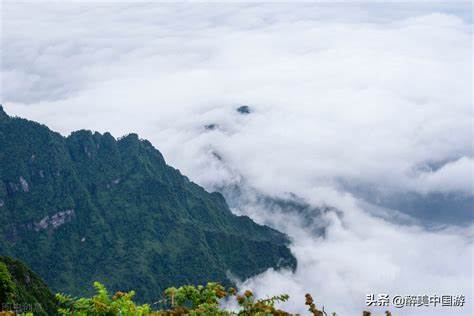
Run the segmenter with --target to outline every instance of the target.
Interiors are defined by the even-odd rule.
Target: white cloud
[[[474,174],[474,159],[471,157],[463,157],[455,161],[446,164],[436,171],[430,171],[422,172],[417,178],[417,186],[420,190],[431,191],[446,191],[463,192],[468,195],[474,192],[473,184]]]
[[[467,302],[472,302],[472,228],[460,229],[443,229],[428,231],[412,225],[398,225],[385,220],[372,217],[362,210],[355,199],[349,195],[336,192],[327,188],[309,192],[309,198],[318,197],[313,203],[318,204],[322,201],[337,206],[343,213],[342,217],[328,211],[320,220],[330,223],[324,238],[316,236],[305,228],[303,224],[291,216],[269,210],[263,203],[248,203],[243,208],[247,214],[290,234],[293,238],[292,250],[298,260],[298,267],[296,272],[269,270],[258,276],[245,281],[240,287],[252,289],[259,296],[289,293],[290,301],[282,306],[305,315],[304,293],[312,293],[319,308],[324,306],[326,311],[335,312],[339,315],[354,315],[363,310],[369,310],[380,316],[388,308],[378,307],[365,307],[366,294],[390,293],[391,297],[395,295],[454,295],[465,294]],[[449,315],[470,315],[472,311],[472,303],[467,303],[465,308],[427,308],[407,307],[400,309],[389,307],[393,314],[402,315],[441,315],[449,311]]]
[[[296,298],[310,289],[318,299],[342,315],[348,315],[363,308],[364,291],[397,291],[433,294],[443,290],[469,295],[472,272],[472,251],[470,231],[451,228],[430,232],[415,226],[402,226],[368,215],[354,197],[343,193],[346,184],[375,187],[379,190],[459,193],[472,195],[472,23],[462,13],[455,15],[447,5],[399,4],[393,6],[282,4],[263,5],[183,4],[177,5],[59,4],[39,5],[6,3],[2,15],[2,98],[7,112],[39,121],[65,134],[80,128],[111,132],[117,136],[136,131],[163,152],[168,161],[196,181],[209,188],[245,182],[260,192],[273,196],[294,192],[314,205],[327,204],[337,207],[343,214],[342,220],[330,214],[320,220],[329,223],[327,237],[323,239],[312,236],[293,214],[275,214],[261,205],[247,204],[245,211],[259,222],[270,222],[293,237],[292,249],[301,264],[296,274],[269,272],[247,283],[257,288],[270,282],[275,290],[285,285]],[[241,104],[251,105],[251,115],[239,115],[234,109]],[[446,163],[433,171],[419,166]],[[203,125],[215,123],[218,127],[210,132]],[[453,6],[457,13],[471,5]],[[414,312],[403,309],[399,314]],[[440,309],[429,312],[446,313]]]

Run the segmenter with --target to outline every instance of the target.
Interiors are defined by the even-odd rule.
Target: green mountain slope
[[[56,314],[57,307],[55,298],[46,285],[40,278],[23,264],[21,262],[8,257],[0,256],[0,310],[4,310],[22,312],[34,312],[35,315],[52,315]]]
[[[228,272],[245,279],[270,267],[295,267],[296,263],[287,246],[286,236],[266,226],[257,225],[247,217],[232,215],[221,193],[209,193],[166,164],[161,154],[147,140],[141,140],[133,133],[116,141],[111,135],[79,131],[66,138],[42,125],[24,119],[8,117],[0,106],[0,253],[21,259],[41,275],[54,291],[61,291],[73,294],[90,294],[78,291],[87,287],[96,279],[111,289],[136,290],[139,297],[147,301],[154,300],[167,286],[191,283],[204,283],[211,280],[226,283]]]

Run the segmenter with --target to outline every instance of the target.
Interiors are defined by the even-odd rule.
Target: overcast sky
[[[472,14],[471,2],[398,2],[388,5],[375,2],[360,4],[342,1],[337,4],[322,3],[276,4],[162,4],[104,3],[100,4],[3,2],[1,41],[2,72],[1,99],[7,112],[41,122],[65,135],[80,128],[111,132],[115,137],[134,132],[151,141],[164,155],[167,161],[195,181],[209,189],[243,183],[262,194],[279,198],[294,193],[313,206],[329,205],[338,209],[343,216],[330,212],[320,219],[329,226],[326,238],[316,237],[301,224],[301,217],[279,214],[246,198],[245,209],[234,210],[287,232],[293,239],[292,249],[301,264],[295,274],[269,271],[245,283],[263,294],[269,287],[299,298],[290,302],[290,308],[302,312],[302,295],[309,291],[339,315],[349,315],[364,308],[365,293],[381,291],[396,294],[462,294],[472,297],[472,222],[466,227],[447,226],[429,231],[414,224],[401,224],[392,218],[375,217],[365,208],[363,198],[347,192],[348,185],[396,194],[408,192],[450,194],[460,198],[473,197]],[[426,311],[408,308],[395,312],[399,315],[446,314],[443,308]],[[470,301],[467,308],[450,310],[451,315],[470,315],[473,306]],[[241,105],[249,105],[252,113],[242,116],[235,109]],[[208,124],[215,124],[216,129],[205,129]]]

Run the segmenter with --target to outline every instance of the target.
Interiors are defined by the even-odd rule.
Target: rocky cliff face
[[[88,294],[77,292],[97,280],[113,290],[135,289],[144,300],[150,301],[157,297],[163,288],[186,283],[200,283],[212,280],[226,283],[229,272],[243,279],[269,268],[295,267],[296,263],[288,248],[286,236],[268,227],[257,225],[247,217],[233,215],[221,194],[208,192],[182,175],[179,171],[167,165],[162,155],[149,142],[131,134],[117,140],[108,133],[102,134],[85,131],[74,132],[66,138],[37,123],[18,118],[11,118],[0,108],[0,253],[11,255],[23,260],[44,278],[53,290],[76,294]]]

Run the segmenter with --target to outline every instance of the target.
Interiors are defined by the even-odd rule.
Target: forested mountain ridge
[[[46,284],[33,272],[21,262],[8,257],[0,256],[0,310],[15,311],[19,313],[34,312],[35,315],[52,315],[56,314],[57,306],[57,302],[54,295],[50,291]]]
[[[149,142],[131,134],[117,140],[108,133],[102,134],[81,130],[64,137],[43,125],[23,119],[9,117],[0,107],[0,253],[21,259],[40,275],[53,290],[76,294],[84,294],[78,289],[85,289],[94,281],[99,281],[112,289],[134,289],[141,298],[149,301],[157,297],[163,289],[171,285],[215,281],[228,282],[228,272],[245,279],[270,267],[295,267],[297,263],[287,247],[288,237],[268,227],[257,225],[249,217],[232,215],[221,193],[209,193],[166,163],[162,155]]]

